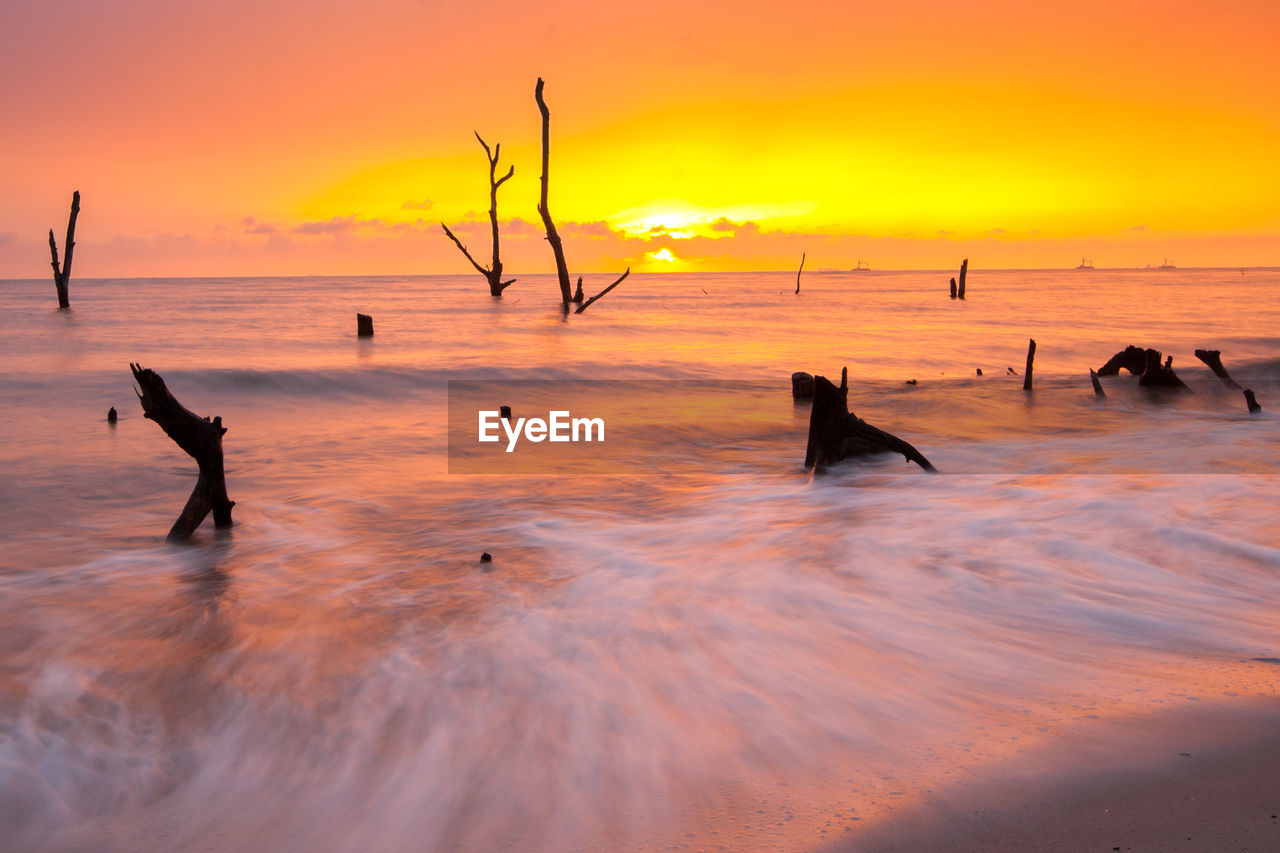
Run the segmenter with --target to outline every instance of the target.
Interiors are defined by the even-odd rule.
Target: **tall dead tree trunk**
[[[573,297],[561,239],[556,230],[548,205],[549,165],[549,133],[550,113],[543,96],[544,84],[543,78],[538,78],[535,89],[535,97],[542,119],[542,170],[540,182],[540,201],[538,207],[555,260],[564,313],[568,313],[570,303]]]
[[[505,288],[514,283],[515,279],[502,281],[503,266],[500,259],[499,242],[499,230],[497,210],[497,192],[500,186],[514,175],[514,166],[510,167],[504,176],[497,178],[497,165],[500,154],[500,143],[496,143],[492,151],[476,131],[475,136],[484,149],[489,165],[490,203],[489,214],[492,236],[492,257],[491,266],[487,268],[479,264],[470,254],[465,246],[444,223],[440,223],[446,234],[455,244],[477,271],[487,279],[492,296],[500,297]]]
[[[559,286],[562,298],[562,310],[567,316],[571,302],[578,304],[574,314],[580,314],[618,285],[629,276],[629,268],[614,282],[594,296],[585,300],[580,276],[576,294],[571,291],[568,268],[565,260],[562,243],[550,214],[548,204],[549,168],[549,130],[550,114],[543,95],[544,81],[538,77],[535,89],[535,97],[542,119],[542,168],[539,210],[555,259]]]
[[[965,294],[967,270],[968,259],[963,259],[959,274],[957,295],[960,300],[965,300]]]
[[[65,260],[60,266],[57,246],[53,230],[49,230],[49,244],[51,252],[51,262],[60,310],[69,308],[69,283],[71,272],[75,242],[74,233],[80,205],[80,194],[78,190],[73,193],[65,244]]]
[[[802,258],[797,273],[797,281],[795,294],[799,294],[800,290],[800,283],[801,275],[806,257],[806,253],[802,251]]]
[[[1033,365],[1036,348],[1036,343],[1034,339],[1029,339],[1029,342],[1024,372],[1024,391],[1033,391]]]
[[[212,511],[216,528],[228,528],[232,526],[231,510],[235,503],[227,497],[221,438],[226,432],[220,417],[202,418],[182,406],[168,390],[162,378],[153,371],[131,363],[130,367],[139,389],[138,394],[146,418],[153,419],[181,449],[196,460],[199,472],[197,482],[182,511],[167,535],[167,541],[184,541],[190,538],[206,516]]]

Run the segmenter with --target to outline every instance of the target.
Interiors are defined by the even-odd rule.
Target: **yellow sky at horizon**
[[[84,194],[78,274],[125,275],[159,266],[176,274],[312,273],[321,261],[346,271],[461,272],[468,268],[435,223],[461,224],[487,210],[486,164],[471,131],[499,143],[517,175],[500,192],[500,215],[536,223],[539,130],[532,81],[544,75],[552,114],[552,210],[559,222],[608,224],[566,243],[571,266],[665,265],[652,257],[664,248],[693,269],[774,268],[799,245],[827,240],[836,267],[874,256],[879,267],[923,267],[972,247],[995,249],[990,266],[1060,266],[1081,254],[1113,253],[1106,265],[1141,265],[1171,254],[1190,264],[1256,265],[1280,262],[1279,116],[1274,108],[1280,65],[1269,46],[1280,29],[1276,4],[1073,3],[1035,8],[986,0],[963,7],[923,0],[894,7],[799,1],[786,14],[716,2],[600,8],[562,0],[533,9],[501,2],[485,17],[458,3],[378,0],[357,16],[341,4],[231,0],[217,10],[133,0],[108,13],[87,0],[20,6],[0,44],[0,70],[15,83],[0,93],[0,109],[15,120],[0,167],[7,198],[0,215],[0,277],[36,277],[48,268],[37,250],[48,227],[65,227],[67,196],[77,187]],[[539,267],[537,235],[511,234],[512,258]],[[60,67],[42,49],[55,34],[76,59]],[[753,231],[711,227],[721,218],[758,225]]]

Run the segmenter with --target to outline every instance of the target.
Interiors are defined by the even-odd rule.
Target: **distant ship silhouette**
[[[1171,270],[1176,269],[1176,266],[1169,264],[1167,258],[1165,258],[1162,264],[1156,269],[1165,270]]]
[[[866,265],[859,259],[856,267],[850,271],[869,271],[872,269],[867,265]]]
[[[1093,270],[1094,268],[1092,262],[1082,258],[1081,263],[1074,269],[1079,270]]]

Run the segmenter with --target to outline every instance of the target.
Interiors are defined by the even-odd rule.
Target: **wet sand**
[[[823,850],[827,853],[912,853],[989,851],[1280,851],[1280,703],[1271,699],[1264,701],[1187,707],[1161,716],[1089,725],[1030,756],[1021,756],[977,778],[933,793],[930,799]]]

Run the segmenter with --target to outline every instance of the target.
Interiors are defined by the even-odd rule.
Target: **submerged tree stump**
[[[957,283],[955,277],[951,277],[950,282],[950,299],[957,299]]]
[[[813,398],[814,390],[814,378],[811,374],[801,371],[796,371],[791,376],[793,400],[809,400]]]
[[[1145,372],[1148,360],[1148,352],[1154,352],[1158,361],[1160,355],[1157,351],[1143,349],[1130,345],[1115,355],[1096,371],[1099,376],[1111,376],[1118,375],[1121,368],[1128,370],[1131,374],[1140,376]]]
[[[167,535],[167,541],[184,541],[190,538],[206,516],[212,511],[216,528],[228,528],[232,526],[231,510],[235,503],[227,497],[222,446],[222,436],[228,431],[222,426],[221,417],[202,418],[182,406],[168,390],[162,378],[153,371],[131,363],[130,367],[139,389],[138,394],[146,418],[153,420],[185,452],[196,460],[199,472],[197,482],[182,511]]]
[[[873,426],[849,412],[847,402],[847,385],[843,391],[824,377],[817,375],[814,379],[814,394],[804,467],[812,468],[835,463],[848,458],[883,453],[901,453],[909,461],[915,462],[927,471],[934,472],[935,468],[926,458],[907,442]]]
[[[371,315],[357,313],[357,333],[358,337],[371,337],[374,335],[373,322]]]
[[[968,259],[964,258],[959,273],[957,296],[959,300],[965,300],[966,280]]]
[[[1030,338],[1028,348],[1024,371],[1024,383],[1023,387],[1024,391],[1031,391],[1033,388],[1033,363],[1036,350],[1036,341]]]
[[[1172,356],[1169,356],[1162,366],[1160,359],[1161,353],[1151,348],[1145,351],[1146,365],[1138,383],[1140,387],[1178,390],[1190,392],[1189,388],[1178,378],[1172,367]]]
[[[1092,386],[1097,397],[1105,397],[1106,395],[1104,390],[1101,385],[1098,373],[1090,368],[1090,375]]]
[[[1261,412],[1262,408],[1256,399],[1253,391],[1249,389],[1245,389],[1243,392],[1249,413],[1254,414]]]

